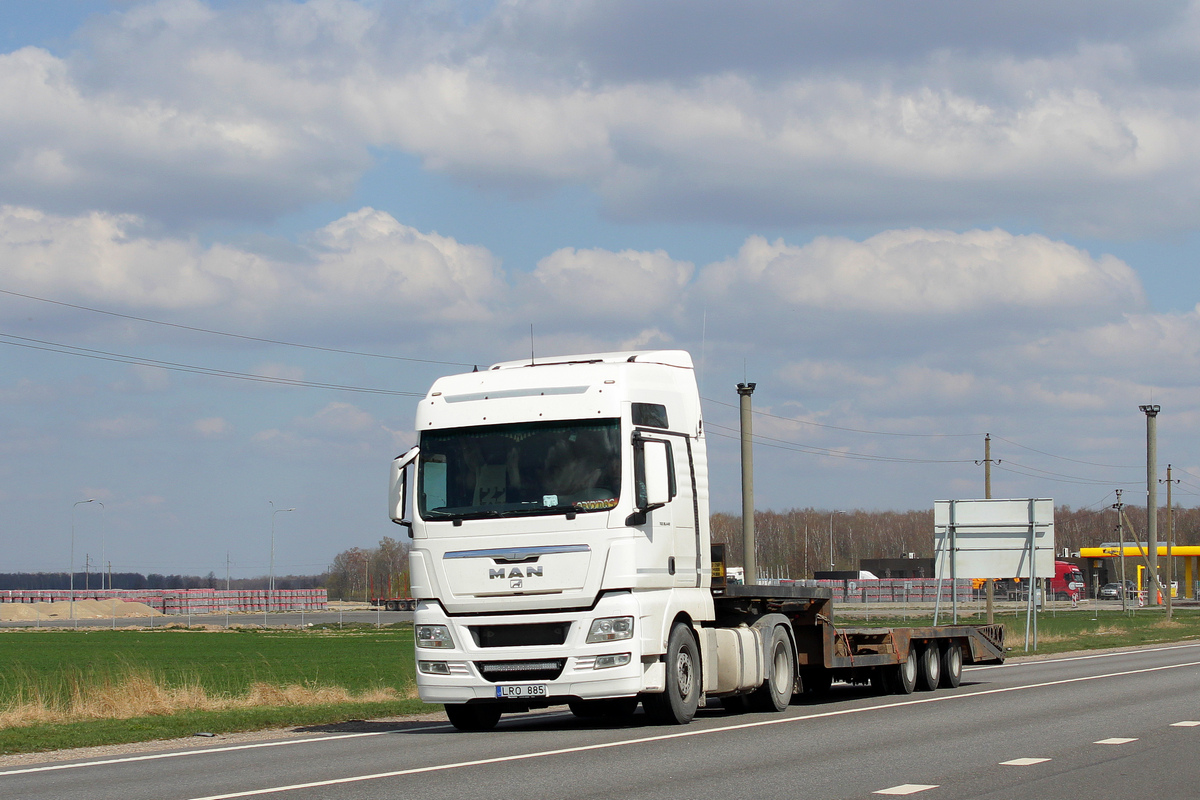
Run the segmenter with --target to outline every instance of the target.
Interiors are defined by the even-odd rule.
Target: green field
[[[5,668],[0,674],[0,754],[190,735],[199,732],[219,733],[275,726],[308,725],[417,712],[426,707],[414,698],[412,625],[400,625],[387,628],[205,631],[195,630],[117,631],[13,630],[0,634]]]

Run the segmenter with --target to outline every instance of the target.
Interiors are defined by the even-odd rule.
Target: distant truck
[[[622,718],[641,705],[654,722],[684,725],[704,705],[717,701],[729,710],[783,711],[797,694],[824,691],[837,679],[898,693],[958,686],[964,664],[1004,660],[1002,625],[893,628],[837,626],[829,588],[729,584],[721,546],[710,545],[706,435],[691,357],[682,350],[596,354],[509,362],[437,380],[419,405],[416,420],[419,444],[392,462],[389,517],[411,534],[410,568],[418,690],[425,702],[442,703],[452,724],[461,730],[490,730],[504,714],[565,703],[579,717]]]
[[[1058,560],[1054,562],[1055,573],[1049,580],[1049,596],[1056,600],[1071,600],[1076,601],[1082,598],[1086,585],[1082,572],[1078,566],[1067,561]],[[1013,578],[997,582],[997,591],[1016,597],[1027,596],[1028,579]]]

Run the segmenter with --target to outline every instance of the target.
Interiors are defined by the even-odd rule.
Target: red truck
[[[1048,598],[1058,600],[1071,600],[1076,601],[1083,597],[1086,586],[1082,572],[1078,566],[1067,561],[1058,560],[1054,562],[1055,571],[1053,576],[1049,578],[1049,587]],[[1028,578],[1013,578],[997,581],[996,591],[1002,594],[1007,593],[1011,599],[1023,599],[1027,597],[1026,589]]]

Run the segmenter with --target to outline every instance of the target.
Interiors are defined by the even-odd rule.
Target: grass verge
[[[26,752],[190,735],[199,732],[223,733],[272,727],[326,724],[350,719],[416,713],[427,708],[415,698],[412,627],[404,624],[387,628],[276,630],[39,631],[19,630],[0,634],[7,669],[0,673],[0,753]]]

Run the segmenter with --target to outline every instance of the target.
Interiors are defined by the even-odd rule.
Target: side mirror
[[[643,445],[645,498],[639,505],[646,510],[663,506],[672,499],[670,472],[670,448],[668,442],[657,440],[644,440]]]
[[[407,498],[408,468],[415,460],[419,454],[419,447],[413,447],[409,451],[393,460],[391,468],[391,475],[389,491],[389,515],[393,523],[408,527],[410,538],[413,534],[411,518],[407,514]]]
[[[635,509],[626,520],[626,525],[637,526],[646,524],[646,512],[665,506],[675,495],[675,485],[671,454],[671,446],[669,442],[656,439],[648,439],[638,436],[633,440],[634,455]]]

